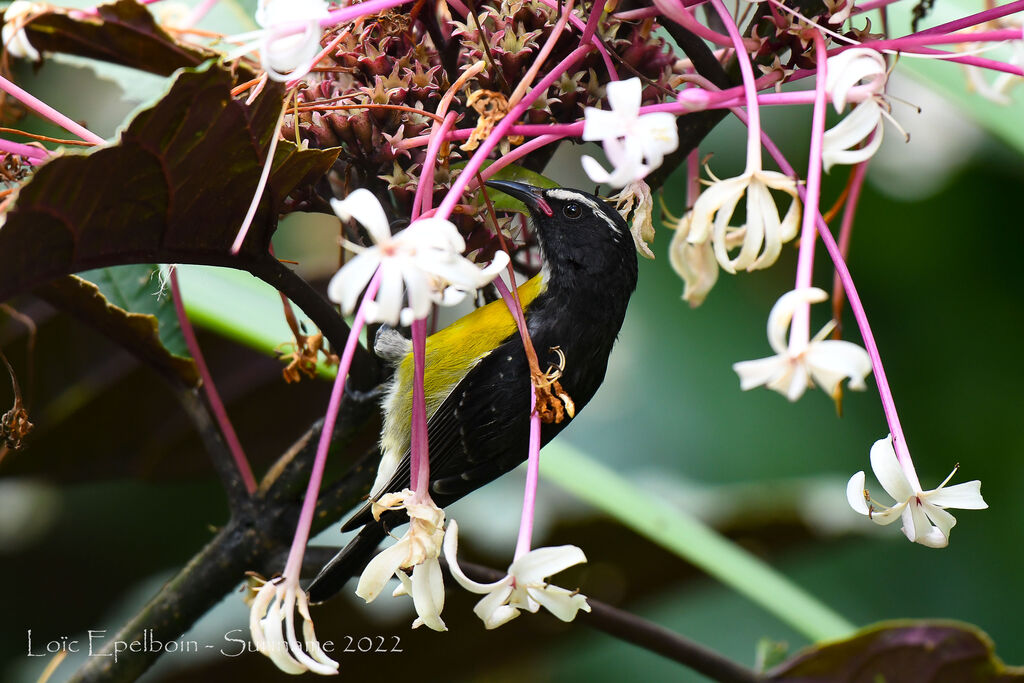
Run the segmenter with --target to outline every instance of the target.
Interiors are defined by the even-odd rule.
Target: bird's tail
[[[326,564],[307,589],[309,601],[313,603],[324,602],[338,593],[350,578],[362,572],[375,552],[378,546],[387,534],[383,525],[377,522],[366,525],[353,540]]]

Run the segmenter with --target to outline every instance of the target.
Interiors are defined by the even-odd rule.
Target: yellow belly
[[[473,311],[427,339],[425,373],[424,381],[428,421],[454,388],[479,361],[516,330],[515,321],[503,300],[499,299]],[[375,496],[385,484],[410,446],[410,433],[412,398],[413,360],[411,352],[400,362],[384,401],[384,421],[381,438],[382,460],[372,492]],[[521,304],[525,308],[544,290],[542,276],[538,275],[517,288]]]

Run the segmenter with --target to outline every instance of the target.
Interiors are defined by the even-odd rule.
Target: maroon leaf
[[[72,15],[70,10],[51,10],[25,25],[29,41],[39,51],[71,54],[126,66],[162,75],[168,75],[180,68],[197,66],[206,60],[219,58],[218,53],[195,45],[187,45],[177,41],[157,25],[149,11],[134,0],[118,0],[114,3],[101,5],[97,8],[98,16],[86,17],[79,13]],[[246,71],[245,80],[253,75]]]
[[[875,625],[844,641],[809,648],[768,674],[764,680],[776,683],[938,683],[1007,683],[1024,681],[1024,668],[1005,666],[995,655],[992,643],[984,633],[969,624],[944,621],[896,621]]]
[[[172,354],[164,345],[160,338],[158,318],[153,315],[127,311],[109,302],[95,284],[76,276],[68,276],[38,288],[35,293],[52,304],[91,325],[166,377],[190,387],[199,386],[199,375],[193,360]]]
[[[273,259],[267,251],[283,202],[289,194],[322,178],[336,159],[337,151],[303,150],[284,140],[278,144],[267,187],[240,255],[232,256],[228,251],[251,202],[282,104],[280,87],[269,87],[251,108],[230,97],[231,74],[212,64],[180,73],[165,96],[156,105],[138,114],[114,145],[58,158],[43,164],[22,188],[0,231],[0,301],[60,276],[92,268],[129,263],[197,263],[249,269]]]

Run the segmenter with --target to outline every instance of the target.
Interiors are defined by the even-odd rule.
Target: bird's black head
[[[635,245],[627,224],[613,206],[596,196],[576,189],[563,188],[543,189],[520,182],[493,180],[485,183],[519,200],[527,207],[531,224],[541,246],[548,278],[548,287],[563,288],[579,291],[600,291],[625,293],[627,299],[635,288],[637,276],[637,261]]]

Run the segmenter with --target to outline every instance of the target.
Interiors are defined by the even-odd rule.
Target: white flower
[[[324,0],[269,0],[258,8],[255,17],[258,24],[265,29],[261,38],[260,51],[262,66],[272,80],[285,81],[305,75],[313,65],[312,61],[321,49],[320,40],[322,32],[319,20],[329,15],[328,3]],[[285,27],[300,22],[305,22],[302,33],[284,34]]]
[[[866,48],[853,48],[829,59],[826,81],[826,90],[830,95],[837,112],[842,112],[850,98],[867,96],[837,125],[824,133],[822,157],[823,167],[826,172],[835,164],[858,164],[873,156],[883,141],[883,116],[888,116],[888,104],[882,96],[887,80],[887,70],[884,57],[876,51]],[[863,147],[856,147],[867,140]]]
[[[353,218],[365,227],[376,246],[364,249],[351,244],[348,248],[360,252],[333,277],[328,286],[328,295],[331,300],[339,302],[346,313],[351,313],[361,293],[379,267],[382,274],[380,288],[374,301],[368,302],[367,321],[407,326],[415,319],[422,319],[430,312],[432,304],[453,305],[462,300],[467,292],[472,292],[490,282],[508,264],[508,254],[499,250],[490,265],[482,269],[461,255],[466,243],[452,223],[441,218],[429,218],[417,220],[393,237],[385,213],[375,195],[364,189],[357,189],[343,200],[331,200],[333,210],[343,220]],[[403,296],[408,297],[408,306],[403,307]]]
[[[997,104],[1006,106],[1012,103],[1009,94],[1013,88],[1024,82],[1024,78],[1016,74],[1000,72],[989,82],[988,77],[988,70],[980,67],[964,65],[966,71],[968,91],[974,90],[981,96]],[[1008,41],[1011,54],[1002,61],[1018,67],[1024,64],[1024,23],[1014,15],[995,20],[989,26],[1000,29],[1015,29],[1021,32],[1021,39]],[[964,43],[956,47],[968,53],[982,46],[975,43]]]
[[[444,536],[445,513],[428,499],[426,503],[411,502],[414,492],[408,489],[398,493],[385,494],[373,507],[374,518],[378,519],[383,510],[405,508],[410,518],[410,528],[400,540],[374,557],[362,572],[355,593],[369,603],[376,599],[391,578],[396,575],[401,581],[393,596],[411,595],[418,617],[413,623],[413,628],[425,625],[434,630],[443,631],[448,630],[440,616],[444,603],[443,578],[438,560]],[[406,574],[405,569],[413,569],[411,578]]]
[[[957,471],[958,465],[936,490],[922,491],[911,463],[909,477],[897,458],[890,435],[876,441],[870,451],[871,466],[877,479],[885,490],[896,502],[892,507],[883,506],[870,499],[865,487],[865,475],[863,471],[856,473],[850,480],[847,487],[848,502],[854,510],[881,525],[887,525],[901,517],[903,524],[902,530],[909,540],[929,547],[940,548],[947,546],[950,531],[957,521],[945,508],[970,509],[984,509],[988,507],[980,493],[980,481],[976,480],[947,487],[946,485]]]
[[[2,41],[7,51],[12,57],[26,59],[33,61],[41,61],[41,55],[32,45],[27,36],[24,26],[31,18],[47,9],[47,5],[21,0],[14,0],[4,12],[4,24],[2,30]]]
[[[800,207],[795,180],[779,172],[761,170],[758,165],[740,176],[724,180],[714,179],[714,183],[702,192],[694,204],[690,218],[689,243],[696,245],[706,242],[710,236],[716,258],[723,269],[733,274],[738,270],[745,269],[750,271],[769,267],[777,260],[783,244],[796,237],[800,220]],[[771,190],[780,191],[792,197],[787,212],[781,221]],[[730,226],[730,221],[740,199],[746,196],[746,222],[741,226]],[[738,243],[742,245],[735,258],[730,258],[729,251]]]
[[[325,675],[337,674],[339,664],[326,655],[317,641],[305,593],[298,585],[298,581],[282,578],[267,581],[257,592],[250,609],[250,629],[253,642],[259,651],[270,658],[283,672],[297,674],[309,671]],[[296,608],[302,617],[303,643],[298,642],[294,620]]]
[[[655,239],[655,229],[653,223],[653,200],[650,188],[643,180],[637,180],[627,184],[619,193],[608,198],[615,206],[624,220],[629,220],[629,214],[632,213],[632,219],[629,223],[631,233],[637,250],[640,254],[649,259],[654,259],[655,255],[647,244]]]
[[[581,548],[569,545],[534,549],[513,562],[505,578],[490,584],[482,584],[469,579],[457,563],[457,525],[453,519],[444,538],[444,550],[451,574],[460,585],[472,592],[486,595],[475,606],[474,611],[483,621],[487,629],[494,629],[517,617],[523,608],[534,614],[543,606],[560,620],[567,622],[574,620],[579,610],[590,612],[591,608],[582,594],[549,584],[546,578],[587,560]]]
[[[872,94],[879,94],[883,92],[887,81],[887,69],[884,57],[877,51],[867,48],[851,48],[827,60],[826,92],[831,96],[836,112],[842,112],[851,94],[851,90],[858,86]]]
[[[669,247],[669,260],[674,270],[684,281],[683,299],[693,307],[701,305],[717,281],[719,273],[719,267],[710,238],[698,244],[693,244],[689,240],[692,212],[688,212],[676,222],[675,233]]]
[[[787,344],[787,332],[797,307],[827,300],[827,294],[819,288],[804,288],[791,291],[781,296],[770,312],[767,329],[769,342],[776,355],[766,358],[735,363],[732,368],[739,374],[742,391],[763,385],[784,395],[791,401],[796,401],[814,382],[833,397],[839,385],[844,379],[849,379],[849,388],[859,390],[866,389],[865,379],[871,370],[870,358],[862,347],[847,341],[823,339],[832,331],[833,324],[829,323],[812,340],[791,338]]]
[[[860,163],[872,157],[882,143],[884,130],[882,105],[875,99],[869,99],[861,102],[838,124],[823,134],[822,159],[823,168],[827,173],[834,164],[850,165]],[[858,147],[864,140],[869,140],[862,146]]]
[[[613,166],[613,170],[610,174],[593,158],[585,155],[580,159],[584,169],[592,181],[619,187],[643,178],[662,163],[665,154],[675,151],[678,146],[678,138],[675,116],[665,112],[639,115],[643,87],[638,77],[626,80],[609,82],[606,88],[607,98],[611,109],[606,111],[590,107],[585,108],[585,119],[582,137],[583,141],[602,141],[606,155]]]

